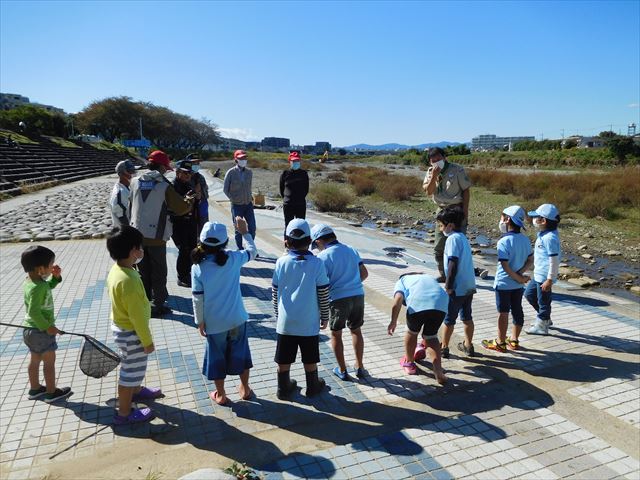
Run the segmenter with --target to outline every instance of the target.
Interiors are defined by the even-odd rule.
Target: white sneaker
[[[489,271],[485,269],[480,272],[479,277],[482,279],[486,279],[488,277],[489,273]]]
[[[534,335],[548,335],[548,323],[542,320],[537,320],[531,327],[526,330],[526,333]]]

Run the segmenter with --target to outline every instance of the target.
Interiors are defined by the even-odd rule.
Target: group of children
[[[475,353],[473,342],[474,326],[472,314],[472,300],[476,291],[472,255],[469,242],[462,231],[463,213],[459,207],[441,209],[437,216],[438,229],[447,237],[444,254],[445,278],[444,290],[432,279],[424,275],[406,274],[396,283],[389,334],[395,330],[398,314],[403,303],[407,306],[407,332],[405,336],[405,354],[400,364],[409,375],[417,372],[415,361],[424,359],[429,352],[437,381],[441,384],[447,382],[441,366],[441,357],[450,358],[449,344],[457,318],[464,324],[464,339],[456,347],[462,353],[472,357]],[[518,349],[520,334],[524,325],[522,302],[523,294],[537,313],[535,321],[526,332],[530,334],[547,335],[551,320],[552,285],[557,281],[561,250],[557,228],[560,218],[557,208],[551,204],[544,204],[528,214],[538,232],[533,254],[528,237],[521,232],[525,227],[525,211],[516,205],[503,209],[498,225],[502,236],[497,244],[498,264],[493,286],[498,314],[498,332],[496,338],[481,341],[484,348],[499,352]],[[513,322],[511,335],[507,337],[508,319],[511,312]],[[444,322],[442,342],[438,341],[437,331]],[[533,280],[524,273],[534,264]],[[421,327],[423,340],[416,345]]]
[[[338,240],[332,228],[322,223],[311,228],[305,220],[295,218],[286,226],[285,237],[286,254],[276,260],[272,282],[272,297],[276,323],[277,397],[288,400],[297,389],[297,382],[290,377],[290,369],[300,349],[306,380],[306,396],[315,396],[325,388],[325,381],[318,376],[320,330],[329,326],[332,346],[337,363],[332,373],[342,381],[351,378],[345,361],[342,332],[346,326],[350,330],[355,357],[352,373],[361,378],[367,375],[363,362],[364,342],[361,330],[364,320],[364,281],[369,275],[357,251]],[[200,334],[207,339],[202,373],[216,384],[210,398],[220,405],[229,403],[224,383],[227,375],[240,375],[239,396],[245,400],[253,396],[248,380],[252,362],[246,323],[249,317],[243,304],[240,286],[241,267],[256,257],[257,249],[244,219],[236,217],[235,228],[247,242],[246,250],[227,251],[228,237],[226,225],[208,221],[202,229],[197,247],[192,252],[192,295],[194,318]],[[463,214],[459,207],[441,210],[437,217],[438,227],[447,238],[445,248],[446,281],[443,290],[435,279],[425,274],[411,273],[402,275],[395,285],[388,335],[394,334],[402,304],[407,307],[405,352],[400,364],[407,374],[417,374],[416,361],[429,355],[437,382],[446,383],[441,357],[449,358],[449,345],[458,315],[464,325],[464,339],[457,348],[467,355],[474,355],[472,305],[476,285],[470,244],[461,230]],[[558,272],[560,248],[557,226],[560,219],[555,205],[545,204],[529,214],[539,231],[533,254],[527,237],[523,234],[525,213],[520,206],[511,206],[502,211],[499,226],[503,235],[498,244],[498,267],[494,284],[498,314],[498,337],[492,340],[482,340],[483,347],[501,352],[517,348],[524,321],[521,302],[524,295],[539,314],[527,333],[547,335],[550,324],[551,289]],[[149,421],[154,415],[150,408],[133,408],[132,403],[150,401],[163,395],[159,388],[142,386],[149,354],[155,350],[149,326],[151,311],[140,276],[135,268],[144,255],[142,234],[130,225],[114,229],[107,239],[107,248],[115,263],[108,274],[107,285],[111,303],[111,330],[122,359],[118,384],[118,407],[113,423],[119,425]],[[70,388],[57,388],[55,384],[55,335],[61,332],[55,326],[51,291],[61,280],[61,269],[54,264],[55,256],[51,250],[38,246],[28,248],[22,255],[22,266],[28,275],[24,287],[26,314],[24,341],[31,351],[29,399],[44,396],[48,403],[71,395]],[[506,336],[509,312],[514,318],[511,336]],[[39,383],[39,367],[44,362],[45,387]],[[533,262],[534,279],[524,275]],[[442,344],[438,339],[438,331],[444,321]],[[319,250],[316,256],[308,249],[312,246]]]

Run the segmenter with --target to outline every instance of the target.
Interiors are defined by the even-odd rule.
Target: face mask
[[[245,168],[247,165],[247,160],[238,160],[238,166],[241,168]]]
[[[198,172],[200,169],[199,165],[192,165],[192,171],[194,172]]]
[[[136,258],[134,261],[134,265],[135,265],[139,264],[144,257],[144,251],[141,247],[139,250],[140,254],[141,253],[140,257]]]
[[[444,167],[445,161],[443,160],[439,160],[438,162],[431,164],[435,167],[439,168],[440,170]]]
[[[299,162],[292,162],[291,167],[292,170],[296,170],[300,169],[301,165],[301,163]]]
[[[499,221],[499,229],[502,234],[507,233],[507,223],[502,221]]]

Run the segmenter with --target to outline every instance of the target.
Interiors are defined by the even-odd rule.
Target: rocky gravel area
[[[26,203],[19,208],[6,212],[0,213],[0,242],[22,242],[56,240],[74,240],[104,237],[111,228],[111,218],[108,202],[113,183],[101,183],[89,184],[83,183],[74,188],[48,195],[44,199]]]

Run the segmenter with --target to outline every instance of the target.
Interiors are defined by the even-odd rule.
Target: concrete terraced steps
[[[80,142],[74,142],[79,148],[64,147],[44,137],[34,138],[39,144],[25,144],[9,145],[5,143],[0,143],[0,193],[7,195],[16,195],[24,192],[25,185],[36,185],[43,188],[47,184],[53,185],[61,182],[65,183],[106,174],[114,172],[115,165],[120,161],[130,157],[122,153],[109,150],[99,150],[87,144]]]

